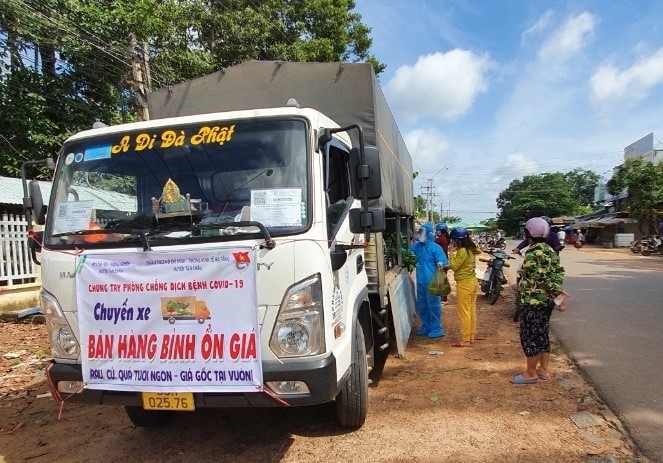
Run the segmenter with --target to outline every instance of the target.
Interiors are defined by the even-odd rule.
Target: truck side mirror
[[[364,149],[364,154],[365,158],[363,164],[362,162],[360,149],[356,148],[351,149],[350,154],[350,163],[351,173],[350,178],[353,197],[357,199],[363,199],[364,189],[365,188],[367,199],[377,199],[381,197],[382,193],[382,187],[379,153],[377,147],[367,145]]]
[[[34,222],[38,225],[45,225],[46,210],[46,206],[44,203],[38,180],[33,180],[28,183],[29,193],[29,199],[31,203],[33,218]]]
[[[349,222],[351,233],[366,233],[367,231],[371,233],[380,232],[384,231],[386,227],[385,214],[384,208],[376,207],[370,207],[363,210],[358,208],[349,210]]]

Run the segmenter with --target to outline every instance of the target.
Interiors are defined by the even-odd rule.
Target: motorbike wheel
[[[485,281],[481,279],[482,280],[478,280],[479,285],[480,289],[484,295],[486,295],[488,294],[489,286]]]
[[[633,244],[630,249],[634,254],[637,254],[641,252],[641,246],[638,244]]]
[[[499,296],[501,289],[501,283],[496,276],[491,277],[489,290],[487,294],[489,304],[494,305],[497,300]]]
[[[642,248],[641,250],[641,254],[644,256],[649,256],[651,253],[649,249],[647,248]]]
[[[501,242],[499,246],[499,248],[503,250],[506,249],[506,244],[505,242]]]
[[[583,244],[583,242],[581,241],[577,241],[574,243],[574,247],[580,249],[578,248],[582,248]]]

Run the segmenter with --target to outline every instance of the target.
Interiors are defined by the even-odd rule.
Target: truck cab
[[[203,407],[312,405],[336,400],[338,421],[347,426],[360,426],[366,417],[368,373],[367,351],[372,349],[371,321],[364,258],[365,236],[384,228],[384,210],[368,206],[366,192],[377,197],[369,182],[371,171],[379,176],[379,165],[365,164],[357,147],[353,149],[347,131],[316,110],[287,107],[163,119],[84,131],[67,139],[59,153],[47,214],[35,221],[46,221],[40,257],[42,268],[42,305],[50,331],[53,362],[47,373],[57,399],[125,406],[131,420],[139,426],[158,426],[175,412]],[[354,172],[365,172],[363,182]]]

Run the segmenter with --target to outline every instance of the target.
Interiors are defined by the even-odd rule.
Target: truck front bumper
[[[326,358],[287,364],[263,365],[263,382],[294,381],[303,381],[308,385],[309,393],[303,394],[287,394],[277,395],[270,391],[270,395],[264,392],[230,393],[194,393],[196,408],[255,407],[276,407],[288,405],[292,406],[315,405],[330,402],[335,398],[339,390],[339,383],[337,383],[336,358],[332,354]],[[115,391],[88,389],[82,389],[82,391],[71,395],[62,393],[62,398],[72,402],[105,405],[127,406],[142,406],[141,392],[131,391]],[[81,364],[65,364],[53,362],[47,370],[48,379],[55,389],[60,381],[83,381]],[[275,395],[280,400],[275,400],[271,395]]]

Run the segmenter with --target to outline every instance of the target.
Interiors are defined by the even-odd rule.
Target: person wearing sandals
[[[456,283],[457,302],[460,325],[461,337],[451,345],[455,347],[470,347],[476,338],[476,311],[478,288],[478,284],[475,273],[477,255],[481,254],[481,250],[476,245],[470,237],[466,228],[458,227],[451,230],[450,236],[451,240],[451,245],[449,249],[449,266],[454,273],[454,279]]]
[[[525,223],[524,232],[529,245],[518,273],[519,277],[518,284],[519,301],[522,308],[522,312],[520,320],[520,339],[522,348],[526,358],[526,369],[510,381],[515,384],[534,384],[539,380],[546,380],[550,379],[549,364],[551,347],[549,338],[550,318],[555,305],[555,298],[563,293],[562,286],[564,278],[564,270],[557,254],[545,241],[550,231],[550,226],[544,218],[536,217],[530,219]]]
[[[441,297],[428,293],[428,286],[438,269],[445,269],[448,265],[448,260],[441,247],[435,243],[433,225],[425,222],[417,232],[417,240],[412,244],[410,250],[416,255],[416,290],[417,294],[416,311],[422,323],[421,327],[417,332],[417,336],[427,336],[432,339],[443,337],[445,333],[441,322],[442,312],[442,306]]]

